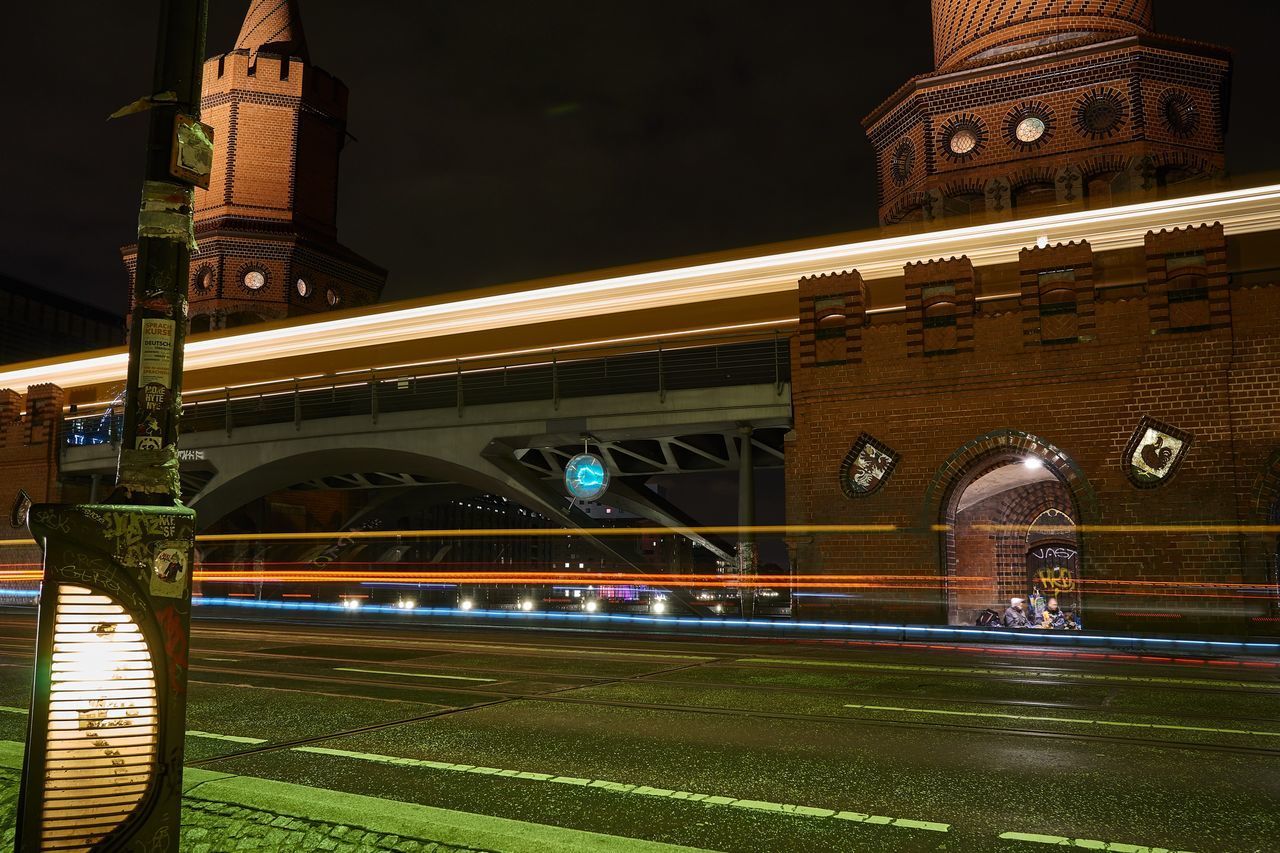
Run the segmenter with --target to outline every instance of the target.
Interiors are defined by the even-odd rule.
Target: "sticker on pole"
[[[150,591],[153,596],[171,598],[181,598],[185,595],[189,582],[189,544],[181,541],[162,541],[155,543],[150,578]]]

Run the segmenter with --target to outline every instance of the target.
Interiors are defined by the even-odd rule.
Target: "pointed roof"
[[[235,46],[236,50],[247,49],[251,56],[259,52],[264,52],[286,56],[295,56],[309,61],[308,51],[297,0],[252,0]]]

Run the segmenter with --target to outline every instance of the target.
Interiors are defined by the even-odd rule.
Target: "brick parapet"
[[[1280,481],[1280,341],[1274,333],[1274,318],[1280,315],[1280,274],[1226,274],[1227,323],[1181,332],[1161,331],[1157,323],[1164,282],[1147,257],[1169,258],[1201,251],[1221,278],[1220,259],[1263,248],[1225,248],[1213,224],[1150,237],[1145,249],[1090,256],[1083,243],[1025,251],[1015,266],[1019,285],[1045,269],[1093,267],[1088,288],[1075,281],[1078,306],[1093,298],[1093,341],[1027,347],[1027,316],[1036,305],[1025,287],[1015,300],[999,300],[1000,309],[975,313],[973,353],[910,359],[911,314],[924,304],[909,300],[907,311],[873,315],[862,332],[862,361],[815,370],[793,361],[794,434],[786,449],[788,522],[795,525],[884,523],[897,526],[898,532],[865,536],[820,536],[795,546],[800,570],[924,574],[945,571],[945,536],[920,531],[941,518],[923,516],[926,492],[936,477],[946,486],[959,472],[943,470],[949,453],[977,436],[1004,427],[1038,436],[1056,446],[1079,467],[1081,480],[1096,496],[1100,520],[1108,525],[1205,522],[1272,524],[1280,509],[1262,484]],[[1151,581],[1148,597],[1117,599],[1136,620],[1146,612],[1177,613],[1186,630],[1222,629],[1222,620],[1171,595],[1173,582],[1274,582],[1275,537],[1119,532],[1082,542],[1084,578]],[[1136,489],[1125,475],[1123,453],[1144,415],[1193,434],[1193,446],[1172,480],[1156,489]],[[837,472],[849,445],[864,431],[901,454],[894,473],[880,492],[853,501],[842,494]],[[902,618],[945,619],[946,596],[922,591],[899,603]],[[1266,602],[1237,612],[1230,630],[1271,631],[1273,622],[1249,621]],[[843,617],[887,618],[889,614],[845,603]],[[911,275],[916,284],[932,277],[921,264]],[[1091,623],[1106,623],[1100,608],[1092,608]],[[1131,266],[1139,280],[1127,281]]]

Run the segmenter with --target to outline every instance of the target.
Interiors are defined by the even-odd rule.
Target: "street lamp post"
[[[132,305],[124,427],[115,488],[105,504],[34,506],[27,522],[44,555],[33,694],[19,806],[16,845],[18,853],[52,849],[72,851],[141,850],[178,851],[195,513],[180,504],[177,447],[189,259],[194,243],[192,213],[194,186],[207,186],[212,157],[210,129],[198,122],[208,0],[162,0],[153,94],[121,112],[150,111],[146,167],[138,229],[138,259]]]

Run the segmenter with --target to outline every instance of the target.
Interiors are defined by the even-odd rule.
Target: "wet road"
[[[356,620],[332,623],[219,621],[198,619],[193,633],[187,762],[201,767],[467,811],[725,851],[1035,851],[1063,838],[1092,840],[1112,850],[1275,851],[1280,830],[1280,670],[1273,661],[863,643],[701,639],[381,624]],[[22,740],[34,620],[10,611],[0,616],[0,740]]]

